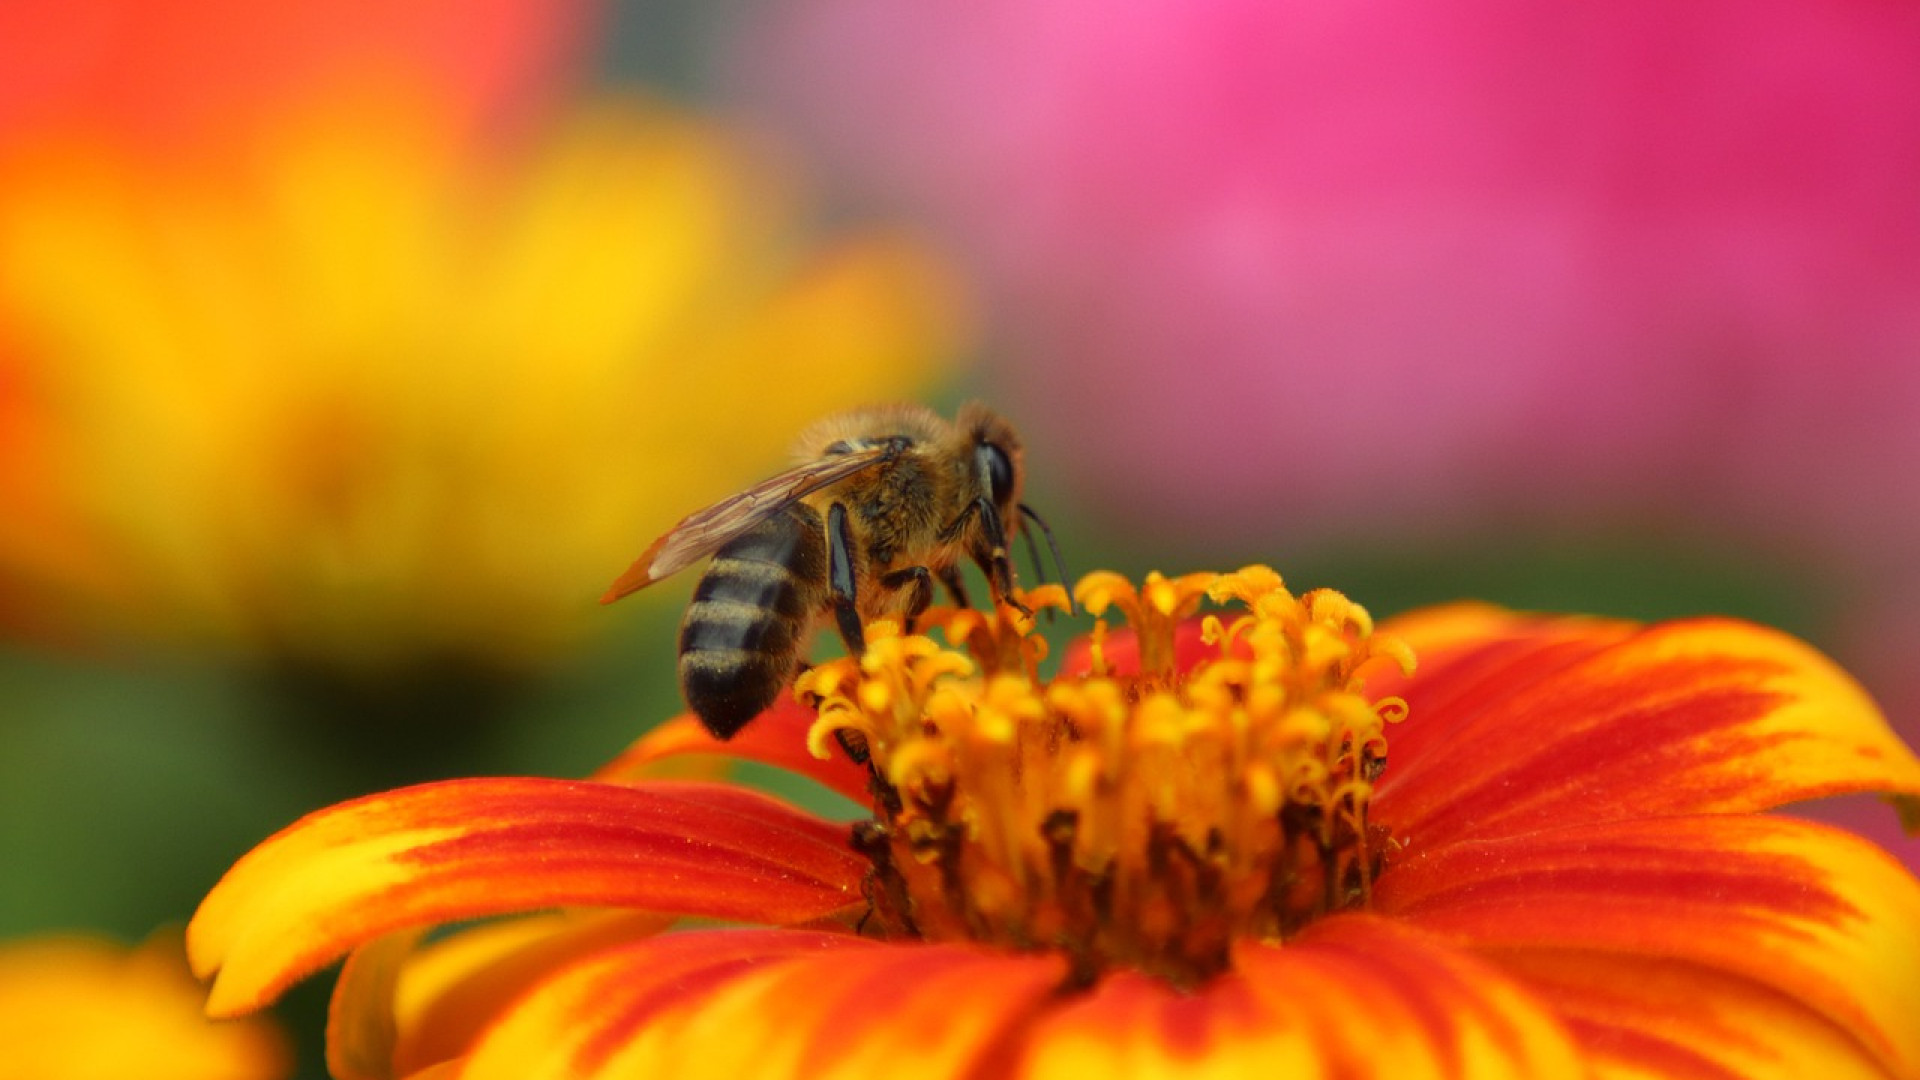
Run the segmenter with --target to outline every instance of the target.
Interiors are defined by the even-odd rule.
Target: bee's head
[[[1049,579],[1032,531],[1026,527],[1029,522],[1039,531],[1051,553],[1059,581],[1065,585],[1067,574],[1051,530],[1037,512],[1022,501],[1024,481],[1024,447],[1019,435],[1009,422],[977,401],[962,407],[955,424],[971,445],[973,473],[981,491],[994,508],[1000,543],[1008,543],[1015,532],[1022,533],[1038,579],[1043,584]],[[994,569],[989,569],[1003,591],[1013,588],[1012,567],[1003,547],[993,552]],[[1009,601],[1022,611],[1031,614],[1017,601]],[[1071,613],[1073,604],[1069,599],[1067,609]]]
[[[1009,534],[1017,528],[1024,478],[1023,445],[1018,434],[1010,423],[983,404],[973,401],[962,407],[955,422],[971,444],[976,476],[985,494],[996,509]]]

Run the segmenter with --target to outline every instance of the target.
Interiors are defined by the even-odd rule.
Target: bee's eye
[[[997,504],[1005,504],[1012,498],[1014,481],[1012,464],[1007,454],[999,446],[989,443],[980,447],[979,456],[985,465],[991,498]]]

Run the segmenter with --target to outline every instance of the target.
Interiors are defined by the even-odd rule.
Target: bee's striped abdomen
[[[795,674],[813,613],[822,603],[827,575],[826,543],[819,514],[803,503],[797,503],[718,550],[697,587],[682,623],[679,644],[679,676],[687,703],[716,737],[727,739],[775,701]]]

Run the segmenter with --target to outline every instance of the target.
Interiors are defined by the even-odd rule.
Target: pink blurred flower
[[[1497,511],[1574,512],[1596,505],[1663,508],[1901,560],[1920,539],[1920,113],[1920,8],[1896,3],[1630,2],[1597,6],[1477,2],[1275,5],[1266,1],[900,5],[881,0],[790,0],[741,47],[738,66],[761,107],[805,126],[874,193],[925,212],[971,260],[1006,337],[993,378],[1056,482],[1102,498],[1109,516],[1138,529],[1256,527],[1292,543],[1390,520],[1440,527]]]

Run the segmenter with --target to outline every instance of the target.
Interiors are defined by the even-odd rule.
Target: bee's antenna
[[[1022,503],[1017,506],[1020,513],[1038,527],[1045,539],[1061,583],[1067,589],[1067,614],[1074,614],[1071,586],[1057,542],[1048,524],[1028,504]],[[1030,533],[1026,532],[1028,549],[1042,583],[1046,580],[1045,570],[1040,561],[1037,548]]]
[[[1022,529],[1021,532],[1028,555],[1036,576],[1038,584],[1047,584],[1050,580],[1047,567],[1042,562],[1038,545],[1033,536],[1032,530]]]

